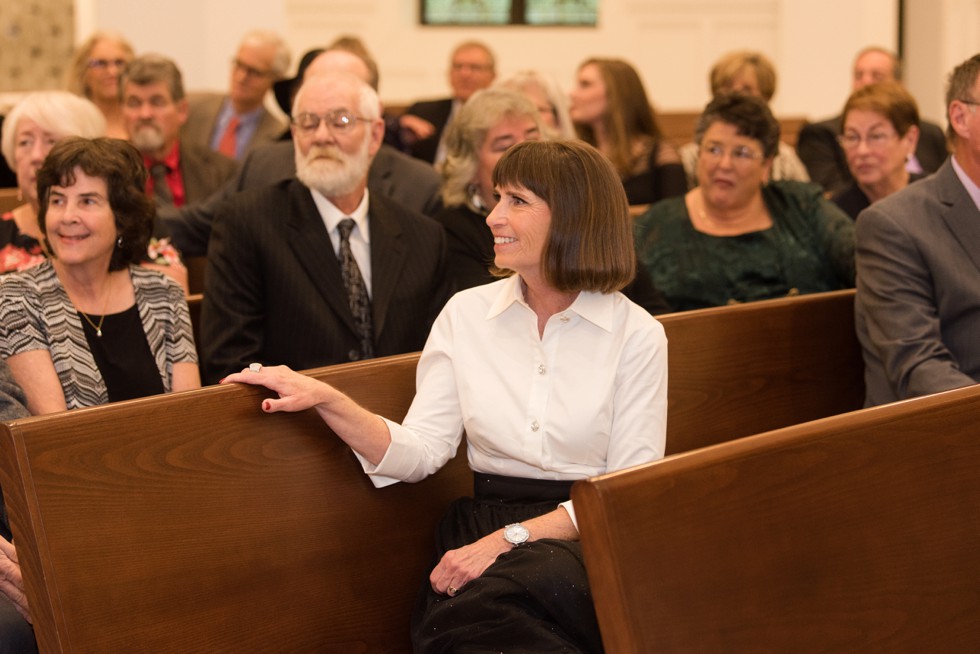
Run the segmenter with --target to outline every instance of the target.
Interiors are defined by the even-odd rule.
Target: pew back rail
[[[668,339],[668,397],[667,454],[682,452],[778,428],[859,409],[864,403],[863,361],[854,329],[854,290],[845,290],[671,314],[661,317]]]
[[[264,415],[259,406],[266,389],[238,385],[195,390],[192,403],[181,393],[8,423],[2,443],[8,474],[2,478],[42,651],[345,651],[408,651],[408,620],[416,591],[424,580],[437,519],[451,499],[470,492],[472,482],[463,456],[423,483],[375,489],[347,447],[313,413]],[[316,370],[313,375],[337,386],[374,411],[400,420],[411,401],[418,354]]]
[[[976,474],[980,451],[976,425],[980,409],[980,385],[933,396],[837,416],[715,446],[577,484],[573,489],[584,552],[606,649],[617,653],[682,652],[980,651],[980,577],[975,572],[980,555],[980,475]]]

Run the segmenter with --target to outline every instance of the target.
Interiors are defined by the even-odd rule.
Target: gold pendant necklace
[[[103,312],[97,325],[86,313],[85,313],[80,310],[77,311],[96,332],[96,336],[100,338],[102,337],[102,328],[106,315],[109,299],[111,296],[111,292],[106,294],[106,298],[104,304]],[[108,283],[111,285],[111,278]]]
[[[79,310],[79,313],[88,323],[96,332],[96,336],[101,338],[102,332],[101,328],[103,324],[105,318],[105,314],[102,315],[97,325],[90,319],[88,315],[83,312]]]

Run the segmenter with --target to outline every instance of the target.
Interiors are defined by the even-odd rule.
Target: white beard
[[[366,178],[371,161],[369,150],[369,138],[365,138],[363,145],[355,154],[349,156],[340,151],[336,146],[322,146],[312,145],[305,156],[297,147],[295,154],[297,177],[304,185],[319,192],[328,198],[341,196],[353,192]]]
[[[157,152],[163,147],[164,143],[162,132],[156,125],[150,124],[144,124],[136,127],[131,139],[133,145],[139,150],[144,153],[153,153]]]

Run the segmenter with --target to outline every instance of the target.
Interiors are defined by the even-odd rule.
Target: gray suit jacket
[[[297,180],[286,180],[274,186],[244,191],[222,205],[214,222],[214,232],[208,256],[201,329],[202,375],[210,383],[253,362],[285,364],[299,370],[360,359],[360,342],[333,245],[309,190]],[[439,223],[408,210],[381,195],[372,193],[369,200],[371,292],[375,355],[382,356],[421,350],[433,321],[449,296],[445,231]]]
[[[980,381],[980,213],[948,160],[937,173],[869,206],[858,218],[856,228],[857,299],[856,304],[856,327],[865,360],[866,402],[869,406],[961,387]]]
[[[210,148],[219,113],[228,96],[217,93],[197,93],[188,95],[189,115],[181,130],[181,141]],[[288,127],[287,123],[271,113],[263,107],[257,127],[244,151],[246,155],[259,146],[276,142]]]
[[[170,234],[176,247],[186,256],[202,256],[206,254],[213,220],[218,207],[240,191],[277,184],[295,177],[294,143],[289,140],[260,147],[246,157],[233,180],[205,202],[173,212],[162,212],[159,216],[165,232]],[[430,216],[435,215],[441,208],[439,197],[440,177],[431,166],[406,155],[387,145],[382,145],[370,166],[368,177],[368,186],[372,192],[391,198],[406,208]]]

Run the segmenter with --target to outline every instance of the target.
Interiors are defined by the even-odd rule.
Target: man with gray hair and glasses
[[[189,107],[188,118],[182,129],[181,135],[184,142],[192,142],[208,147],[232,159],[240,160],[257,146],[274,142],[283,134],[287,127],[286,122],[263,105],[273,84],[286,76],[292,55],[284,40],[277,33],[266,30],[254,30],[245,34],[230,65],[230,84],[228,93],[197,93],[188,95]]]
[[[980,53],[957,66],[950,75],[946,97],[948,125],[946,134],[953,154],[934,175],[875,203],[859,215],[856,226],[857,299],[856,304],[856,326],[865,361],[866,404],[870,406],[970,385],[980,381],[980,109]]]
[[[349,73],[334,71],[306,77],[293,102],[291,127],[295,146],[296,176],[272,186],[242,191],[217,209],[209,246],[201,329],[202,376],[212,383],[253,363],[284,364],[299,370],[356,360],[421,350],[433,321],[448,297],[445,232],[440,224],[367,188],[369,167],[382,142],[384,128],[377,94],[366,82]]]

